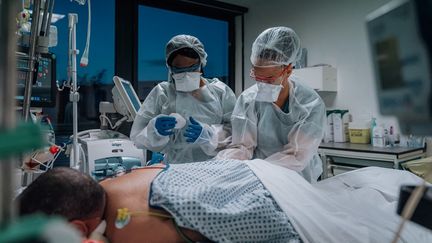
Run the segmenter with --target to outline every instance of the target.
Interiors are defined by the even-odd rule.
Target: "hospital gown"
[[[291,224],[286,214],[282,211],[269,192],[244,162],[230,160],[211,160],[205,162],[172,166],[160,173],[152,182],[149,203],[151,207],[163,208],[172,215],[179,226],[200,232],[209,239],[216,242],[301,242],[300,237]]]

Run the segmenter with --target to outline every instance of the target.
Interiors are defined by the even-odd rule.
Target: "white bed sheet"
[[[400,184],[419,184],[422,180],[409,172],[373,167],[365,168],[339,175],[312,185],[307,182],[296,172],[267,162],[263,160],[252,160],[247,162],[249,166],[260,179],[289,217],[292,223],[305,242],[375,242],[379,243],[391,242],[400,221],[399,217],[396,213],[396,205]],[[402,233],[401,242],[432,242],[432,232],[413,223],[408,223]]]

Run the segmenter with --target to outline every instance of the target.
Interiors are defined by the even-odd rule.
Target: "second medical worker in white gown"
[[[202,43],[195,37],[187,35],[179,35],[172,38],[166,45],[166,57],[169,74],[169,81],[160,83],[154,87],[143,103],[134,121],[131,131],[131,138],[138,147],[165,154],[165,160],[170,163],[180,163],[206,160],[213,157],[222,149],[231,142],[231,126],[230,119],[236,100],[234,93],[228,86],[216,78],[208,79],[202,77],[202,68],[207,64],[207,54]],[[180,129],[176,129],[177,123],[172,113],[178,113],[187,121],[186,126]]]
[[[244,91],[238,99],[232,116],[233,136],[232,144],[228,148],[217,155],[221,158],[251,159],[258,158],[297,171],[308,181],[315,182],[322,172],[322,163],[318,155],[317,150],[324,133],[325,111],[325,106],[322,100],[314,90],[303,85],[301,81],[296,81],[292,75],[293,65],[298,61],[301,54],[300,39],[292,29],[285,27],[275,27],[266,30],[259,35],[252,46],[251,59],[252,66],[251,77],[256,80],[256,84]]]

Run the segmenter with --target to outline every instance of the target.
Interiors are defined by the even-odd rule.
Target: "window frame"
[[[115,74],[124,78],[130,81],[136,90],[138,89],[138,8],[142,5],[204,17],[227,21],[228,25],[228,81],[227,85],[233,90],[235,90],[235,72],[236,68],[235,59],[236,50],[235,25],[235,18],[247,12],[247,8],[241,7],[236,5],[210,0],[133,0],[126,1],[122,0],[116,0],[115,5],[115,66],[114,70]],[[149,86],[157,84],[149,82]]]

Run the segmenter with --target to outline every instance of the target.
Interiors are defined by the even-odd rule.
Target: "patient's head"
[[[40,176],[26,188],[18,198],[20,202],[19,211],[21,215],[25,215],[40,212],[49,215],[54,215],[61,216],[65,218],[82,232],[86,237],[94,230],[101,221],[104,212],[105,204],[105,192],[103,188],[89,176],[75,170],[68,168],[54,168]]]

